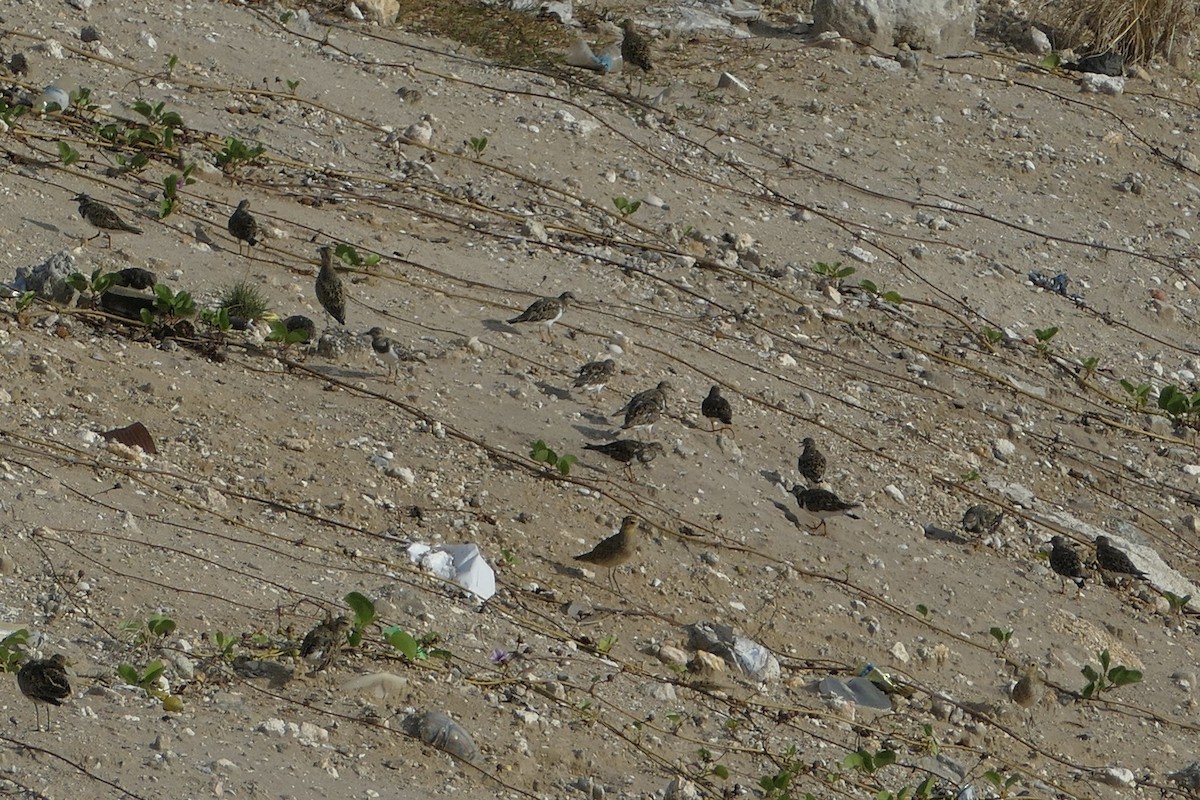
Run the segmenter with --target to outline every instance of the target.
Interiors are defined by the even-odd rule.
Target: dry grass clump
[[[1054,0],[1043,5],[1038,15],[1057,28],[1063,46],[1086,49],[1087,53],[1098,53],[1110,50],[1120,53],[1131,63],[1144,63],[1158,55],[1176,64],[1188,58],[1198,11],[1196,0]]]

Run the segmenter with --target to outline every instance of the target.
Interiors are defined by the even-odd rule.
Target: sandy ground
[[[84,309],[7,303],[0,326],[1,613],[6,630],[29,629],[31,658],[66,653],[74,692],[43,731],[10,678],[2,782],[14,795],[36,797],[786,797],[866,797],[922,784],[1012,796],[1110,798],[1183,794],[1167,778],[1197,753],[1195,617],[1173,612],[1163,590],[1187,595],[1199,561],[1195,431],[1156,410],[1156,392],[1167,384],[1196,393],[1197,353],[1195,86],[1184,74],[1150,70],[1115,97],[1081,93],[1070,75],[1036,72],[1012,55],[924,61],[915,73],[790,36],[744,40],[655,39],[656,69],[642,79],[500,68],[451,42],[331,17],[280,19],[281,8],[211,4],[137,6],[24,4],[7,16],[6,54],[28,52],[27,88],[89,86],[96,110],[20,117],[5,136],[4,260],[13,272],[66,249],[82,274],[141,266],[206,308],[239,279],[258,285],[277,315],[308,314],[325,333],[319,351],[263,343],[263,326],[198,349]],[[167,158],[124,173],[96,130],[127,127],[139,98],[182,115],[178,151],[202,162],[172,215],[158,219]],[[665,417],[648,433],[666,452],[632,474],[582,447],[617,437],[624,401],[666,379],[674,388]],[[1066,534],[1087,561],[1097,532],[1128,548],[1155,579],[1064,588],[1044,557],[1052,534]],[[764,683],[695,659],[685,626],[702,621],[731,626],[777,655],[781,675]],[[498,595],[485,603],[409,564],[408,543],[476,543],[497,573]],[[863,507],[816,530],[788,492],[806,435],[828,454],[827,488]],[[373,599],[380,619],[321,671],[297,657],[305,632],[346,608],[350,591]],[[383,258],[342,274],[349,298],[346,327],[329,323],[313,294],[319,246],[331,240]],[[851,678],[868,661],[911,688],[885,713],[832,701],[811,689],[823,677]],[[468,765],[403,733],[402,719],[424,710],[449,713],[479,746]],[[645,520],[635,557],[613,577],[572,562],[633,511]],[[95,239],[70,198],[81,191],[110,204],[145,232]],[[1145,678],[1082,700],[1082,669],[1103,651]],[[551,331],[504,323],[536,298],[569,290],[580,300]],[[238,200],[250,198],[265,240],[245,256],[224,226]],[[572,388],[574,370],[598,357],[614,357],[620,369],[597,399]],[[360,333],[381,325],[406,354],[394,385]],[[96,435],[137,421],[147,426],[159,454],[143,458]],[[265,158],[221,172],[215,161],[227,137],[264,145]],[[699,403],[715,383],[734,405],[733,428],[712,432]],[[980,501],[1007,515],[993,534],[962,532],[962,511]],[[396,627],[451,655],[410,661],[385,638]],[[534,440],[579,458],[564,478],[529,460]],[[118,678],[117,667],[162,661],[168,666],[150,693]],[[1008,697],[1027,662],[1046,685],[1028,710]],[[893,751],[896,763],[870,771],[846,761],[855,752]],[[1033,284],[1029,273],[1066,274],[1075,300]],[[750,95],[716,89],[715,63],[748,82]],[[433,131],[427,147],[402,135],[425,116]],[[616,26],[602,22],[587,38],[615,42]],[[158,614],[176,625],[161,637],[146,622]],[[1149,387],[1144,409],[1120,383]],[[644,201],[623,217],[612,198]],[[818,264],[856,269],[830,278]],[[60,142],[81,156],[64,166]]]

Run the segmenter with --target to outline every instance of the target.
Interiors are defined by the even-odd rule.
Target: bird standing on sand
[[[363,334],[371,337],[371,347],[377,358],[383,361],[387,367],[389,383],[395,383],[399,370],[400,354],[399,349],[393,340],[387,337],[381,327],[375,326]]]
[[[825,455],[818,449],[813,438],[807,437],[802,440],[803,449],[798,459],[797,468],[802,477],[812,486],[819,485],[822,481],[826,470],[827,462]]]
[[[227,225],[228,232],[238,240],[240,254],[242,241],[246,241],[248,249],[259,242],[258,236],[259,228],[257,221],[249,211],[250,199],[243,199],[229,218]]]
[[[964,531],[979,535],[990,535],[996,532],[1004,517],[1003,512],[997,511],[984,504],[977,504],[970,507],[963,513],[962,526]]]
[[[568,305],[577,299],[571,292],[567,291],[556,297],[543,297],[533,302],[519,315],[508,320],[509,324],[536,322],[543,324],[545,335],[552,339],[551,327],[562,317]]]
[[[631,464],[635,459],[642,464],[647,464],[665,451],[659,442],[643,442],[632,439],[622,439],[611,442],[597,445],[584,443],[584,449],[598,452],[612,459],[625,464],[628,475],[632,481],[632,473]]]
[[[1012,687],[1010,696],[1014,703],[1023,709],[1030,710],[1040,702],[1044,693],[1044,687],[1039,674],[1039,670],[1036,664],[1031,661],[1024,667],[1022,676]],[[1026,726],[1032,724],[1032,712],[1026,719]]]
[[[300,656],[311,664],[315,664],[313,672],[327,668],[346,642],[345,632],[350,628],[350,620],[345,616],[339,616],[332,619],[328,619],[317,625],[307,633],[300,647]]]
[[[78,202],[79,214],[98,229],[98,233],[86,241],[90,241],[104,234],[107,240],[107,247],[111,248],[111,231],[119,231],[142,234],[143,230],[125,222],[113,209],[84,193],[80,193],[71,199]]]
[[[574,384],[574,388],[580,388],[591,394],[599,394],[604,388],[606,384],[616,372],[616,365],[614,360],[610,358],[605,360],[589,362],[579,368]]]
[[[1061,589],[1065,592],[1065,579],[1070,578],[1080,589],[1084,588],[1086,576],[1080,558],[1074,549],[1062,535],[1054,535],[1051,540],[1052,549],[1049,558],[1050,567],[1060,577]]]
[[[621,427],[624,430],[645,428],[649,434],[654,425],[665,411],[669,393],[672,389],[671,384],[664,380],[652,389],[641,392],[633,396],[623,409],[619,410],[618,414],[624,412],[625,418]]]
[[[345,326],[346,294],[344,286],[333,266],[333,259],[334,255],[332,246],[326,245],[321,247],[320,251],[322,264],[315,283],[316,297],[326,312],[341,324]]]
[[[645,72],[652,71],[649,42],[645,36],[637,31],[630,19],[625,19],[621,24],[623,35],[621,46],[621,53],[624,64],[633,66]]]
[[[629,560],[635,552],[638,521],[636,515],[628,515],[623,518],[619,531],[599,543],[587,553],[575,556],[574,560],[609,568],[609,583],[616,589],[615,569]]]
[[[827,533],[826,522],[828,518],[843,515],[858,519],[850,510],[857,508],[862,504],[843,501],[836,494],[831,491],[819,488],[802,488],[798,485],[792,487],[791,491],[801,509],[810,514],[819,517],[820,523],[812,529],[821,528]]]
[[[1096,536],[1095,542],[1096,548],[1096,563],[1102,571],[1123,574],[1131,575],[1139,579],[1146,579],[1148,575],[1136,567],[1125,553],[1113,546],[1107,536]]]
[[[732,426],[732,409],[728,400],[721,396],[719,385],[713,385],[702,403],[702,414],[710,420],[710,426],[712,430],[716,430],[715,421],[719,421],[725,426]]]
[[[37,721],[37,729],[41,731],[39,705],[60,706],[63,700],[71,695],[71,689],[66,671],[66,658],[61,654],[57,654],[48,659],[29,661],[22,666],[17,675],[18,686],[22,694],[34,702]],[[50,710],[48,706],[47,713],[47,728],[50,728]]]

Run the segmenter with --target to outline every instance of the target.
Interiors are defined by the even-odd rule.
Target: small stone
[[[666,664],[682,667],[687,665],[688,660],[688,654],[680,648],[669,645],[663,645],[658,650],[656,655],[659,660]]]
[[[993,442],[992,447],[993,454],[996,459],[1007,464],[1016,451],[1016,447],[1014,443],[1007,439],[998,439]]]
[[[1030,51],[1035,54],[1043,55],[1052,51],[1052,45],[1046,33],[1036,27],[1031,27],[1028,35]]]
[[[722,72],[718,79],[717,88],[724,89],[728,89],[743,95],[750,95],[750,87],[744,82],[735,76],[728,72]]]
[[[1081,91],[1085,93],[1094,93],[1114,96],[1123,94],[1125,78],[1120,76],[1109,76],[1092,73],[1082,73],[1080,80]]]
[[[901,663],[908,663],[910,659],[909,655],[905,646],[902,642],[896,642],[889,651],[891,655]]]
[[[899,488],[892,484],[888,484],[883,488],[884,493],[888,495],[891,499],[900,504],[904,504],[906,501],[905,496]]]
[[[101,36],[96,27],[92,26],[85,26],[80,33],[80,40],[85,43],[96,42],[100,40]]]

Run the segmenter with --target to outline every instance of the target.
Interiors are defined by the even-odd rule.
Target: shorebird
[[[1083,569],[1080,558],[1074,549],[1062,535],[1054,535],[1051,540],[1052,549],[1049,558],[1050,567],[1060,578],[1061,588],[1065,593],[1065,579],[1070,578],[1080,590],[1084,587],[1087,574]]]
[[[34,702],[37,728],[40,732],[40,705],[47,705],[47,730],[50,726],[50,706],[60,706],[63,700],[71,695],[71,689],[65,668],[67,659],[61,654],[56,654],[48,659],[29,661],[22,666],[17,675],[18,686],[22,694]]]
[[[345,326],[346,294],[344,286],[333,266],[334,251],[331,245],[323,245],[320,250],[322,264],[315,283],[316,297],[328,315],[337,320],[341,324]]]
[[[346,642],[345,632],[350,628],[350,620],[344,615],[332,619],[328,619],[312,628],[306,635],[300,647],[300,656],[313,666],[314,672],[327,668]]]
[[[556,297],[543,297],[533,302],[519,315],[508,320],[509,325],[530,322],[538,322],[544,326],[544,334],[553,340],[551,328],[563,315],[569,304],[577,300],[571,292],[567,291]]]
[[[636,67],[644,73],[652,70],[649,43],[645,36],[638,32],[630,19],[625,19],[621,24],[623,35],[621,46],[621,54],[624,65],[623,69],[631,66]]]
[[[1028,712],[1041,701],[1044,691],[1044,687],[1039,674],[1039,670],[1036,664],[1031,661],[1025,665],[1021,677],[1011,688],[1010,697],[1014,703]],[[1032,711],[1026,717],[1026,726],[1032,724]]]
[[[292,315],[283,320],[283,324],[286,330],[289,334],[297,331],[304,331],[305,335],[303,342],[311,342],[316,336],[316,330],[315,323],[309,317],[302,315]]]
[[[859,517],[849,512],[853,509],[858,508],[862,504],[843,501],[836,494],[831,491],[819,488],[803,488],[796,485],[790,490],[802,510],[819,518],[821,523],[812,529],[821,528],[827,533],[826,523],[828,518],[842,515],[857,519]]]
[[[1003,512],[997,511],[984,504],[977,504],[968,508],[964,513],[962,520],[962,528],[967,532],[979,535],[991,535],[996,531],[1003,520],[1004,516]]]
[[[802,440],[803,450],[798,458],[797,467],[800,474],[811,486],[818,485],[822,482],[827,464],[826,456],[818,449],[813,438],[807,437]]]
[[[575,556],[574,560],[608,568],[610,583],[616,591],[615,569],[633,556],[636,548],[636,538],[638,523],[637,516],[628,515],[623,518],[619,531],[599,543],[587,553]]]
[[[657,442],[643,442],[632,439],[623,439],[597,445],[584,443],[584,449],[598,452],[614,460],[624,463],[629,479],[633,479],[632,463],[635,459],[642,464],[647,464],[659,455],[663,454],[664,450],[661,444]]]
[[[238,241],[240,254],[242,241],[247,242],[247,250],[259,242],[258,236],[259,228],[257,221],[249,211],[250,199],[242,199],[228,220],[227,229]]]
[[[125,222],[113,209],[84,193],[80,193],[71,199],[78,202],[79,214],[98,229],[98,233],[85,241],[90,241],[104,234],[107,240],[107,247],[111,248],[111,231],[120,231],[141,234],[143,230]]]
[[[703,402],[701,408],[703,416],[710,420],[710,429],[716,430],[715,421],[719,421],[725,426],[732,426],[732,409],[728,400],[721,396],[719,385],[713,385]]]
[[[623,408],[615,412],[613,416],[624,413],[625,418],[621,428],[624,430],[645,428],[650,433],[654,424],[658,421],[666,410],[667,401],[672,388],[670,383],[664,379],[655,388],[636,393]]]
[[[151,288],[158,282],[157,275],[150,270],[134,267],[119,270],[113,284],[137,290],[143,290]]]
[[[616,364],[612,358],[599,361],[595,361],[584,364],[579,369],[573,387],[582,389],[589,394],[598,395],[616,372]]]
[[[384,335],[382,327],[375,326],[363,334],[371,337],[371,346],[377,358],[385,363],[388,374],[389,382],[395,383],[399,370],[400,356],[399,349],[393,340]]]
[[[1113,546],[1107,536],[1096,536],[1095,542],[1096,548],[1096,563],[1102,571],[1130,575],[1140,579],[1145,579],[1149,576],[1134,565],[1127,554]]]

